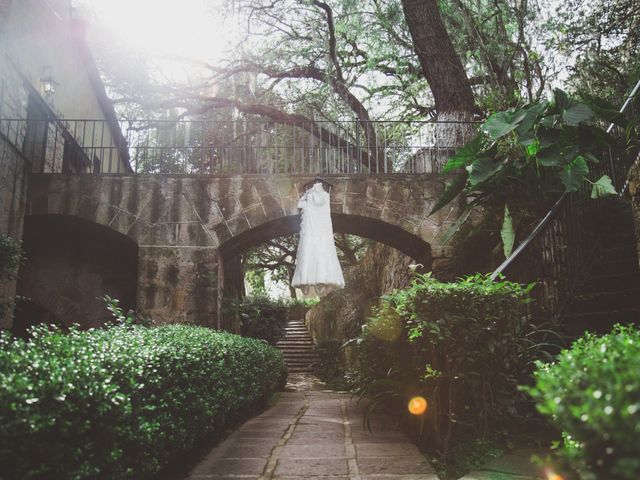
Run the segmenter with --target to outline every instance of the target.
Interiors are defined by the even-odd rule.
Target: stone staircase
[[[276,345],[283,353],[284,359],[290,373],[313,373],[313,364],[319,362],[319,356],[314,347],[313,343],[306,326],[303,320],[290,320],[285,329],[285,335]]]
[[[598,333],[607,333],[615,323],[640,322],[640,270],[633,224],[630,208],[620,202],[608,211],[610,217],[604,226],[602,237],[602,250],[595,260],[567,311],[564,318],[570,334],[579,334],[586,330]]]

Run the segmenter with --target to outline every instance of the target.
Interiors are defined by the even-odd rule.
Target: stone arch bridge
[[[135,303],[137,308],[160,323],[191,322],[224,328],[219,306],[225,289],[225,265],[228,260],[250,247],[275,237],[297,232],[300,220],[297,203],[304,185],[315,178],[310,175],[243,175],[218,177],[197,175],[107,175],[32,174],[29,179],[25,221],[26,228],[32,223],[36,233],[38,222],[60,218],[62,233],[73,237],[73,227],[67,227],[68,222],[92,225],[99,230],[85,242],[84,235],[77,235],[80,242],[95,243],[92,256],[101,258],[117,277],[120,262],[130,262],[135,253]],[[429,269],[437,269],[447,261],[447,252],[438,245],[438,238],[459,215],[459,205],[448,207],[431,216],[427,215],[445,187],[442,178],[433,174],[394,174],[328,175],[321,177],[331,184],[331,208],[334,230],[366,237],[395,247]],[[60,301],[72,295],[52,291],[27,281],[20,292],[59,316],[71,314]],[[101,233],[118,239],[110,248],[101,248]],[[52,229],[42,229],[36,235],[46,235]],[[82,275],[72,274],[79,283]]]

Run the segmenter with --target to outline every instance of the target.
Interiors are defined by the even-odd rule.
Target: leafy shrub
[[[2,285],[6,280],[15,280],[19,268],[25,259],[24,252],[21,242],[7,235],[0,234],[0,293],[3,290]],[[13,308],[14,304],[14,299],[5,297],[4,295],[0,295],[0,319],[4,316],[9,309]]]
[[[289,318],[296,319],[301,319],[305,317],[307,311],[319,303],[320,299],[316,297],[311,298],[297,299],[291,299],[287,300],[287,304],[289,312]]]
[[[616,193],[610,177],[603,175],[597,179],[592,175],[602,169],[598,165],[604,154],[615,150],[622,156],[624,149],[617,139],[595,124],[596,117],[626,126],[626,121],[617,113],[617,109],[610,110],[592,107],[568,97],[564,91],[555,89],[553,102],[543,101],[518,108],[494,113],[482,125],[477,135],[447,161],[443,169],[444,174],[457,173],[431,212],[441,209],[462,192],[468,200],[464,213],[444,237],[449,239],[469,217],[472,210],[482,209],[486,218],[482,229],[472,228],[470,232],[477,233],[487,228],[499,233],[505,257],[510,256],[517,234],[527,234],[531,227],[558,197],[561,192],[575,192],[586,186],[591,186],[591,197],[595,199]]]
[[[314,365],[314,372],[320,380],[327,382],[335,380],[343,374],[340,363],[340,359],[342,355],[340,343],[334,340],[324,340],[317,345],[316,349],[320,358],[319,363]]]
[[[280,339],[284,336],[285,328],[288,321],[288,308],[286,302],[279,300],[274,300],[264,296],[254,296],[231,301],[227,309],[227,313],[232,315],[239,319],[241,335],[264,340],[271,344],[275,344]]]
[[[150,329],[138,326],[97,329],[81,332],[74,329],[67,335],[42,327],[34,329],[29,342],[0,335],[0,470],[4,479],[45,478],[81,479],[86,478],[147,478],[205,436],[219,430],[226,423],[244,414],[268,398],[282,380],[285,370],[281,353],[262,342],[200,327],[173,325]]]
[[[416,275],[409,288],[383,296],[375,315],[370,319],[358,341],[360,395],[370,397],[369,411],[390,401],[405,413],[408,400],[415,395],[425,396],[430,404],[427,413],[420,421],[420,431],[446,458],[454,438],[463,430],[471,430],[477,435],[486,436],[493,430],[498,429],[518,412],[519,401],[525,398],[516,391],[519,378],[533,369],[533,359],[538,352],[538,343],[533,339],[542,333],[531,325],[524,306],[531,288],[505,281],[493,281],[482,275],[469,276],[452,283],[442,283],[427,275]]]
[[[588,334],[576,341],[570,349],[562,351],[555,363],[538,363],[535,375],[536,385],[525,389],[536,399],[539,411],[552,418],[554,423],[563,430],[565,440],[560,451],[577,469],[583,461],[595,473],[597,478],[616,480],[637,480],[640,470],[640,357],[640,331],[637,327],[617,325],[611,334],[600,337]]]
[[[318,304],[321,300],[317,297],[309,297],[311,298],[294,299],[290,299],[286,301],[287,306],[291,308],[300,306],[310,308]]]
[[[0,234],[0,278],[14,278],[19,267],[24,260],[24,253],[21,242],[7,235]]]

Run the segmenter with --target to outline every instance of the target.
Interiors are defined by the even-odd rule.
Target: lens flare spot
[[[546,478],[546,480],[565,480],[565,478],[559,474],[548,468],[544,471]]]
[[[398,339],[402,331],[402,321],[399,315],[391,308],[384,308],[379,311],[377,316],[372,319],[371,320],[368,325],[369,331],[380,340],[392,342]]]
[[[428,407],[428,403],[425,398],[420,396],[415,397],[411,398],[408,404],[408,409],[411,414],[416,415],[422,415],[426,411]]]

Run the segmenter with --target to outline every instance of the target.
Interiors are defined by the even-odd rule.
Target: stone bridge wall
[[[22,235],[23,221],[26,197],[27,176],[28,164],[20,153],[4,136],[0,135],[0,234],[8,235],[15,239],[21,239]],[[0,277],[0,328],[9,328],[11,324],[11,312],[9,307],[15,294],[15,280]]]
[[[314,177],[277,175],[250,175],[226,177],[149,175],[126,176],[116,175],[82,176],[42,174],[31,176],[27,201],[27,215],[63,215],[85,219],[107,227],[133,240],[138,246],[137,308],[159,323],[191,322],[221,327],[217,313],[223,284],[223,260],[267,239],[297,231],[299,220],[297,202],[305,184]],[[447,208],[428,218],[428,214],[444,187],[442,180],[432,175],[394,175],[328,176],[322,177],[331,183],[331,209],[335,230],[365,236],[390,245],[437,270],[449,253],[436,245],[438,237],[458,216],[459,205]]]

